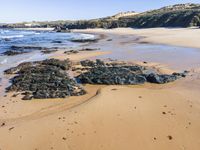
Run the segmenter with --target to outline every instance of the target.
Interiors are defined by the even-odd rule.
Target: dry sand
[[[135,35],[143,37],[139,40],[142,42],[148,42],[160,44],[166,44],[178,46],[191,47],[196,48],[200,48],[200,41],[199,43],[200,35],[200,29],[198,28],[158,28],[142,29],[122,28],[119,28],[115,29],[107,29],[109,30],[101,29],[97,29],[77,30],[73,30],[76,32],[95,33],[99,33],[103,34],[105,33],[121,35]]]
[[[200,76],[199,74],[200,70],[196,69],[188,77],[169,84],[163,85],[146,84],[139,86],[106,86],[84,85],[89,94],[79,97],[73,97],[63,100],[59,99],[51,100],[45,100],[21,101],[19,96],[14,98],[9,95],[1,98],[0,105],[0,149],[3,150],[68,150],[148,150],[199,150],[200,146],[200,99]],[[70,56],[75,61],[87,58],[93,57],[101,52],[91,52],[86,54],[81,53]],[[66,55],[56,53],[54,57],[63,59]],[[114,32],[122,34],[119,30],[105,31],[109,33]],[[181,39],[180,37],[179,41],[184,40],[185,36]],[[95,34],[99,31],[95,29]],[[164,37],[167,32],[163,32]],[[176,45],[181,45],[177,41]],[[160,29],[151,29],[155,31]],[[199,44],[197,41],[196,46]]]

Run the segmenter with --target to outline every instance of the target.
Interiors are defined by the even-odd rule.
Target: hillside
[[[164,7],[160,9],[150,11],[142,13],[132,17],[123,17],[119,19],[119,23],[123,22],[122,23],[129,27],[145,28],[156,27],[183,27],[200,26],[200,5],[198,4],[180,4],[176,5]]]
[[[116,15],[108,17],[96,19],[89,20],[67,21],[63,21],[41,22],[24,23],[16,24],[12,24],[4,25],[4,27],[38,27],[53,27],[65,29],[67,28],[70,29],[76,29],[97,28],[109,28],[126,27],[141,28],[162,27],[183,27],[200,26],[200,4],[194,4],[188,3],[186,4],[180,4],[169,6],[154,10],[148,11],[141,13],[130,12],[120,13]],[[28,24],[29,26],[26,25]]]

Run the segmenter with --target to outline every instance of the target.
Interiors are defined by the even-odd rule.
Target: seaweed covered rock
[[[29,100],[33,98],[39,99],[54,98],[64,98],[68,96],[77,96],[82,95],[86,93],[77,83],[75,80],[68,76],[68,75],[66,71],[70,68],[70,64],[69,60],[59,61],[61,60],[53,59],[48,59],[50,60],[46,60],[37,62],[29,63],[24,63],[12,69],[12,67],[9,72],[7,69],[6,73],[17,73],[18,75],[11,79],[12,86],[11,84],[11,86],[7,88],[7,92],[13,91],[18,92],[25,92],[23,93],[24,95],[23,100]]]
[[[132,84],[142,84],[146,82],[146,81],[145,77],[139,74],[135,74],[131,71],[132,70],[127,68],[129,67],[99,67],[97,68],[93,68],[89,70],[89,71],[78,76],[77,79],[81,81],[81,83],[98,84],[116,85],[119,84],[119,85]],[[130,66],[131,68],[134,66]]]
[[[20,64],[16,67],[15,67],[8,69],[3,72],[6,74],[17,74],[18,71],[31,66],[35,64],[35,62],[25,62]]]
[[[41,63],[39,64],[50,66],[54,66],[64,70],[69,70],[71,67],[71,61],[70,63],[69,59],[63,60],[63,61],[56,59],[47,59],[43,61],[38,62]]]
[[[98,59],[95,60],[97,61],[86,60],[80,61],[81,65],[85,67],[96,67],[105,66],[105,64],[102,60]]]
[[[53,66],[55,66],[61,69],[65,70],[69,70],[71,67],[71,61],[70,63],[69,59],[64,60],[62,61],[55,59],[46,59],[48,60],[41,61],[29,62],[25,62],[20,64],[16,67],[11,68],[4,71],[5,74],[17,74],[18,72],[31,67],[31,66],[38,65],[36,66],[40,65]]]
[[[179,77],[180,76],[172,75],[162,75],[151,73],[153,74],[146,75],[146,78],[148,82],[153,83],[164,84],[165,83],[172,82],[178,79]]]
[[[100,60],[96,60],[96,62],[94,61],[86,60],[81,62],[81,65],[85,67],[91,67],[87,69],[89,70],[85,72],[84,72],[76,77],[79,82],[86,84],[100,84],[115,85],[119,84],[120,85],[129,85],[142,84],[146,82],[161,84],[172,82],[182,77],[186,76],[187,72],[181,73],[173,73],[172,75],[164,74],[160,74],[155,71],[155,70],[141,66],[137,65],[134,65],[114,63],[107,64]]]

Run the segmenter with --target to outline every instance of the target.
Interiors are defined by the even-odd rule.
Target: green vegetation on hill
[[[161,8],[161,9],[145,12],[132,17],[124,17],[119,19],[119,22],[122,22],[127,25],[127,27],[149,28],[152,27],[183,27],[200,26],[200,5],[196,4],[181,4],[177,5],[171,6]]]
[[[127,12],[129,13],[121,13],[114,16],[103,18],[89,20],[69,21],[63,21],[43,22],[32,22],[33,26],[31,27],[51,27],[65,29],[76,29],[97,28],[109,28],[126,27],[141,28],[162,27],[183,27],[200,26],[200,4],[192,4],[188,3],[190,4],[179,4],[171,6],[164,7],[159,9],[145,12],[141,13]],[[14,24],[4,25],[4,27],[27,27],[26,24],[28,23],[22,23],[20,24]]]

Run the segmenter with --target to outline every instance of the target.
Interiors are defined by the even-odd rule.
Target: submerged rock
[[[17,51],[13,50],[9,50],[5,52],[2,54],[9,56],[13,56],[26,53],[28,52],[24,51]]]
[[[86,93],[77,83],[75,80],[69,77],[66,71],[67,70],[71,67],[71,62],[70,64],[69,60],[62,61],[55,59],[48,59],[50,60],[38,61],[40,62],[26,63],[20,64],[20,65],[14,68],[12,68],[4,72],[11,74],[15,73],[19,74],[10,80],[12,84],[11,86],[7,88],[7,92],[13,91],[18,92],[25,92],[23,93],[24,95],[23,100],[30,100],[33,98],[39,99],[54,98],[64,98],[68,96],[77,96],[82,95]]]
[[[9,56],[12,56],[21,54],[28,53],[34,50],[38,50],[45,54],[48,54],[56,51],[60,48],[56,47],[52,47],[48,48],[50,47],[33,46],[18,46],[14,45],[10,47],[10,50],[8,50],[2,54]]]
[[[70,55],[71,54],[76,54],[80,52],[81,51],[92,51],[99,50],[101,49],[93,48],[83,48],[79,50],[69,50],[64,52],[64,54]]]
[[[80,52],[77,50],[68,50],[70,51],[66,51],[63,53],[69,55],[72,54],[76,54]]]
[[[49,54],[59,51],[57,50],[42,50],[41,52],[44,54]]]
[[[52,41],[52,43],[56,43],[59,44],[63,42],[58,40],[57,40],[53,40],[55,41]]]
[[[93,51],[100,50],[100,48],[84,48],[80,50],[78,51]]]
[[[84,43],[93,42],[97,42],[99,40],[97,39],[71,39],[71,42]]]

